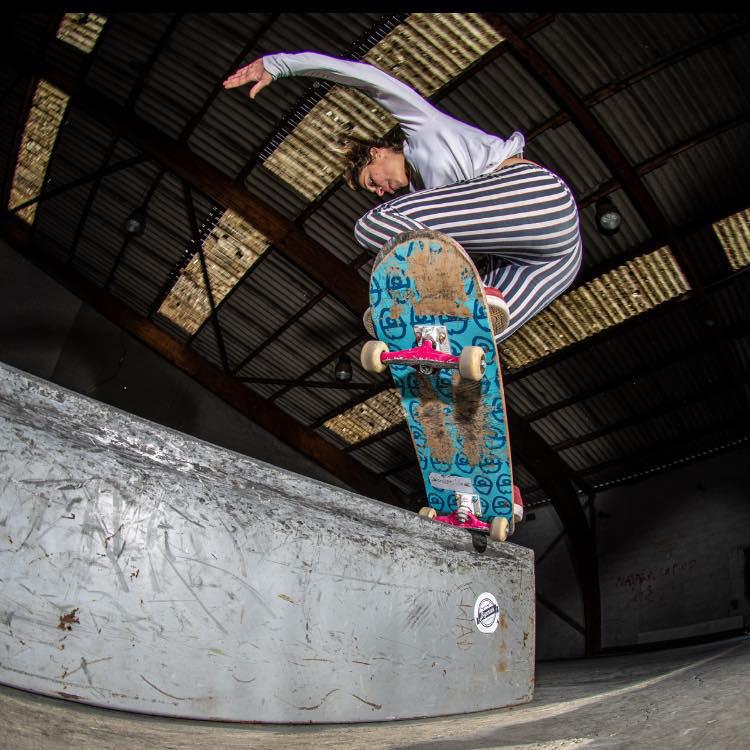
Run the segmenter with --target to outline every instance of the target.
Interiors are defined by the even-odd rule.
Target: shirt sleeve
[[[429,120],[438,117],[444,116],[412,88],[392,76],[369,64],[343,60],[312,52],[282,53],[263,56],[263,63],[266,70],[274,78],[294,76],[303,76],[320,78],[360,89],[395,117],[402,126],[407,135],[417,130]]]

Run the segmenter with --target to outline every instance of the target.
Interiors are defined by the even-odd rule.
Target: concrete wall
[[[710,458],[597,494],[595,498],[595,533],[598,552],[602,609],[602,646],[613,647],[669,641],[750,627],[750,449],[745,445]],[[583,626],[582,603],[564,537],[548,550],[563,529],[551,505],[532,510],[535,520],[522,524],[512,540],[534,549],[537,562],[537,658],[544,659],[583,656],[584,648],[582,634],[564,618]]]
[[[746,577],[745,549],[750,551],[750,451],[744,446],[720,455],[654,477],[638,484],[623,486],[601,494],[596,501],[602,599],[602,637],[604,647],[676,639],[750,626],[750,581]]]
[[[255,424],[158,355],[100,315],[43,273],[0,239],[0,361],[106,403],[199,438],[292,471],[342,487],[347,486],[316,464]]]

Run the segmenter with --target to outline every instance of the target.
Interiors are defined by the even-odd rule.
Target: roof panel
[[[585,95],[611,81],[626,78],[709,34],[731,26],[743,18],[741,14],[639,13],[568,13],[557,15],[555,23],[542,29],[531,38],[532,42],[547,59],[569,82],[580,95]]]
[[[736,204],[738,196],[750,196],[750,171],[744,167],[750,160],[750,121],[690,149],[669,160],[665,165],[645,176],[643,181],[659,206],[674,226],[690,226],[700,219],[729,205]]]
[[[155,13],[118,13],[110,16],[104,31],[92,55],[91,64],[86,77],[86,84],[122,106],[126,104],[134,88],[149,73],[144,68],[156,45],[171,22],[173,14]]]
[[[512,54],[501,55],[445,97],[441,98],[437,106],[449,114],[476,126],[490,133],[494,133],[507,138],[515,129],[525,133],[557,112],[558,107],[545,91],[525,70]]]
[[[726,122],[750,109],[750,93],[746,80],[736,74],[735,66],[750,55],[750,33],[687,59],[645,78],[607,99],[592,109],[597,117],[612,135],[632,164],[637,164]]]

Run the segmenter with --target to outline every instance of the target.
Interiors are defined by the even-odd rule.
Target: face
[[[387,194],[392,194],[408,186],[409,180],[406,171],[406,165],[403,153],[387,148],[370,147],[371,162],[361,169],[359,176],[359,183],[362,188],[381,197]]]

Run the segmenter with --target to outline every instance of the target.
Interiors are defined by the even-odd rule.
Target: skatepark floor
[[[434,748],[440,750],[567,750],[571,748],[750,748],[750,636],[705,644],[659,651],[538,664],[535,700],[522,706],[444,718],[361,724],[304,726],[218,723],[155,717],[97,708],[0,686],[0,747],[24,750],[69,747],[90,750],[131,750],[142,748],[179,750],[268,749],[297,748],[369,750]]]

